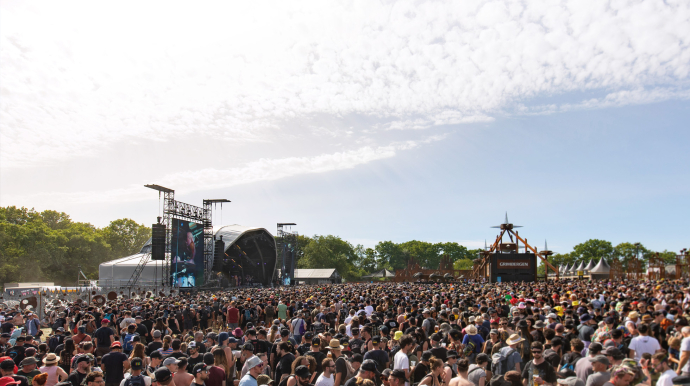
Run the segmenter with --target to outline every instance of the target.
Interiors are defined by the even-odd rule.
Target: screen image
[[[204,279],[204,260],[203,237],[203,224],[177,219],[173,219],[172,226],[171,253],[172,258],[171,263],[171,285],[177,287],[194,287],[203,285]]]

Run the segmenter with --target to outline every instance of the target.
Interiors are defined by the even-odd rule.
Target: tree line
[[[87,223],[73,221],[66,213],[49,210],[40,212],[22,207],[9,206],[0,208],[0,284],[12,282],[27,282],[46,281],[65,286],[73,286],[78,282],[79,266],[88,279],[94,280],[98,279],[98,268],[100,263],[137,253],[151,235],[151,228],[130,219],[120,219],[112,221],[107,227],[99,228]]]

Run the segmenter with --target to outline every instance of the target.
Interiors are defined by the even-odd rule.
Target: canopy
[[[590,273],[597,274],[607,274],[611,271],[609,266],[604,259],[603,257],[596,266],[590,270]]]
[[[592,271],[590,270],[595,267],[594,262],[595,261],[591,260],[589,262],[584,268],[585,271]]]
[[[377,278],[394,277],[395,273],[390,271],[386,269],[382,269],[380,270],[375,272],[368,275],[365,275],[361,277],[363,278]]]

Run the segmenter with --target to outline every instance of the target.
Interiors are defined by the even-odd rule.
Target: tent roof
[[[265,228],[243,226],[236,224],[219,227],[215,232],[216,240],[219,240],[221,235],[225,246],[225,252],[244,234],[248,232],[257,231],[263,231],[267,233],[272,236]]]
[[[380,270],[364,276],[361,277],[364,278],[369,278],[388,277],[394,277],[395,273],[390,271],[386,269],[382,269]]]
[[[610,272],[610,268],[604,259],[603,257],[596,266],[590,270],[590,273],[598,273],[605,274]]]
[[[331,278],[335,275],[337,278],[338,274],[335,268],[330,268],[326,269],[295,269],[294,272],[295,279],[327,279]]]
[[[592,260],[590,260],[588,264],[584,267],[584,270],[591,271],[592,267],[593,269],[595,265],[594,266],[594,261]]]

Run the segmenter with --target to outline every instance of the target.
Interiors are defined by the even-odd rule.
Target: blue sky
[[[101,225],[125,216],[150,225],[158,214],[157,194],[142,185],[153,182],[176,189],[177,199],[200,206],[202,198],[227,198],[233,201],[215,223],[261,226],[273,231],[277,222],[297,222],[301,234],[332,234],[369,247],[382,240],[455,241],[476,248],[497,235],[489,226],[500,223],[506,211],[530,242],[564,253],[587,238],[639,242],[654,250],[688,248],[685,227],[688,217],[688,134],[690,87],[690,4],[684,2],[630,1],[612,4],[596,1],[508,2],[327,2],[270,5],[207,3],[192,8],[123,2],[121,9],[105,9],[91,2],[44,3],[2,2],[0,12],[0,204],[66,211],[76,220]]]

